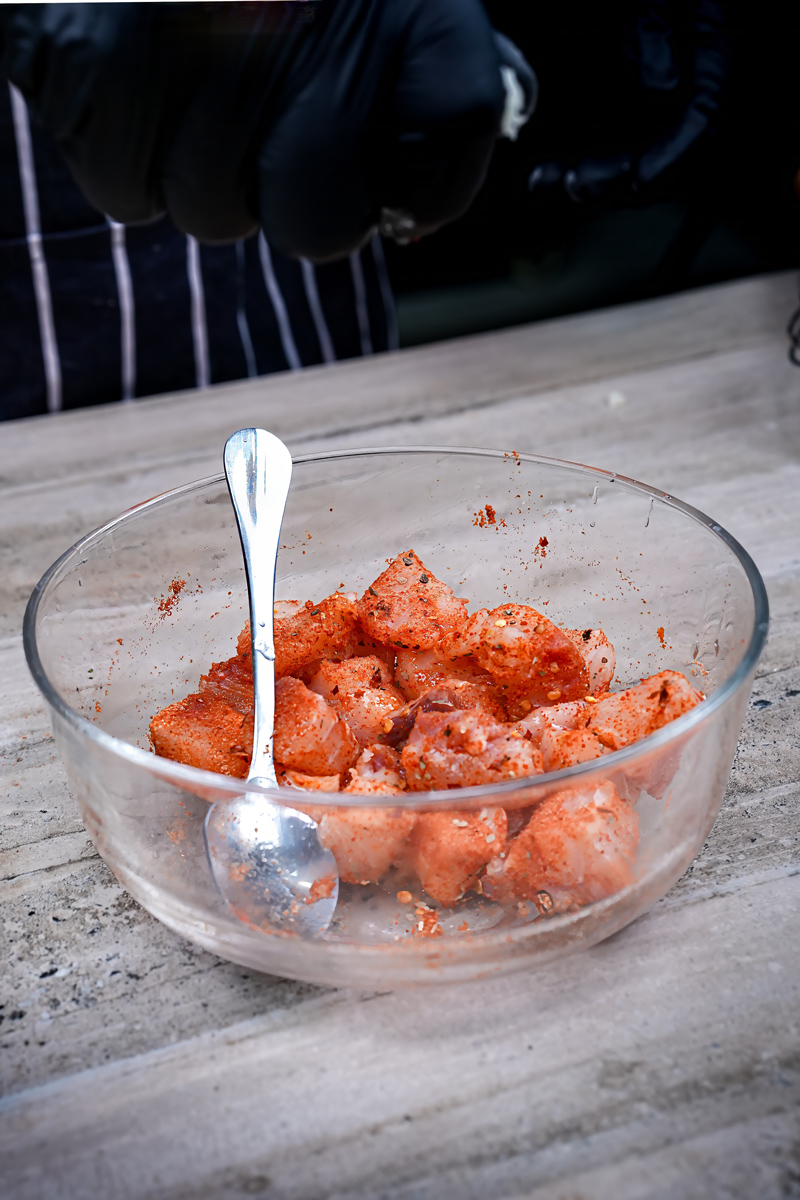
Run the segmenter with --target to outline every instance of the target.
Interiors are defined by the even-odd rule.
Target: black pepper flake
[[[447,726],[444,731],[445,736],[450,737],[452,732],[451,727]]]
[[[402,561],[406,566],[410,566],[413,565],[413,560],[409,558],[403,557]]]
[[[377,596],[377,594],[374,589],[370,586],[368,589],[369,594],[373,596]]]
[[[320,610],[319,608],[315,608],[317,609],[312,609],[310,615],[314,616],[319,614]]]
[[[339,686],[335,685],[332,690],[332,695],[334,695],[338,694],[339,690]]]
[[[426,584],[429,582],[429,578],[426,574],[422,573],[420,577],[420,581],[422,584]]]
[[[583,630],[582,637],[584,641],[588,641],[591,637],[592,631],[591,629]]]

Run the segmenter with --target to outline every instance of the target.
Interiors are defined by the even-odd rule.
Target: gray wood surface
[[[0,1032],[0,1157],[3,1195],[16,1198],[226,1200],[237,1197],[426,1200],[436,1197],[613,1200],[800,1196],[800,375],[787,361],[784,328],[795,298],[795,280],[786,274],[297,374],[0,426],[0,748],[2,759],[0,882],[4,943]],[[771,594],[772,626],[722,811],[702,853],[681,881],[647,916],[588,953],[494,983],[376,995],[335,991],[265,976],[222,962],[173,936],[127,897],[94,852],[66,786],[42,705],[25,667],[19,632],[25,601],[40,573],[74,539],[136,501],[216,470],[226,434],[249,422],[273,428],[297,451],[341,446],[422,443],[487,445],[564,456],[636,476],[712,513],[752,552]]]

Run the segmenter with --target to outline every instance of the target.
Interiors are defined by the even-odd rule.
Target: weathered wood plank
[[[558,1179],[567,1168],[584,1172],[645,1155],[640,1195],[678,1196],[674,1190],[659,1191],[659,1152],[697,1144],[704,1135],[735,1149],[740,1125],[778,1115],[792,1136],[800,1076],[796,1023],[800,993],[800,963],[794,949],[800,881],[797,875],[674,911],[659,909],[599,947],[541,971],[454,989],[381,995],[357,1004],[344,992],[210,1034],[178,1046],[37,1089],[1,1106],[0,1153],[14,1200],[157,1197],[161,1200],[226,1200],[245,1193],[301,1200],[324,1196],[413,1198],[509,1196]],[[778,1172],[792,1167],[787,1141],[773,1155]]]

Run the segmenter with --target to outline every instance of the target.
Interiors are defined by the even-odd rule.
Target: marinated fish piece
[[[459,710],[452,713],[423,712],[417,718],[401,756],[401,761],[410,791],[422,791],[482,785],[534,775],[543,772],[542,753],[518,732],[492,720],[478,710]]]
[[[390,646],[368,636],[359,623],[356,629],[357,642],[352,653],[355,657],[370,656],[379,658],[388,669],[390,681],[394,679],[396,662],[396,647]]]
[[[417,651],[399,650],[397,655],[396,684],[408,701],[412,701],[435,694],[440,697],[447,695],[451,697],[455,707],[473,707],[485,712],[496,720],[502,721],[508,718],[502,690],[493,680],[490,674],[481,668],[470,658],[446,659],[434,650]]]
[[[404,704],[404,696],[391,684],[391,673],[385,663],[376,656],[361,656],[338,663],[324,661],[308,683],[309,689],[322,696],[344,718],[360,747],[366,748],[378,742],[388,716]]]
[[[437,649],[415,650],[398,649],[397,654],[395,677],[396,684],[403,693],[407,700],[413,700],[447,680],[456,679],[461,681],[493,683],[491,676],[470,657],[448,658]]]
[[[318,822],[320,840],[334,855],[341,880],[346,883],[361,884],[378,881],[393,867],[403,862],[406,854],[408,839],[416,820],[416,814],[401,808],[326,808],[305,803],[299,804],[293,800],[292,804]],[[384,795],[404,792],[405,787],[397,753],[388,747],[376,746],[364,750],[348,773],[349,782],[343,791],[349,793]]]
[[[380,735],[381,742],[395,747],[406,741],[420,712],[454,712],[468,709],[481,712],[493,721],[505,720],[505,710],[489,684],[488,690],[483,685],[462,680],[444,680],[442,683],[390,714],[384,723]]]
[[[323,660],[342,660],[354,654],[360,634],[354,593],[345,594],[335,593],[315,605],[310,601],[296,607],[294,602],[278,602],[274,618],[275,662],[276,679],[291,675],[296,676],[310,665]],[[241,657],[250,659],[250,629],[248,621],[238,638],[237,652]]]
[[[207,674],[200,677],[199,692],[207,697],[214,695],[243,714],[252,714],[254,702],[253,693],[252,665],[249,657],[243,658],[237,654],[223,663],[214,663]]]
[[[311,775],[276,763],[275,768],[279,786],[291,787],[303,791],[320,791],[330,793],[339,793],[341,778],[339,774],[321,776]],[[292,802],[291,807],[299,808],[300,806]],[[305,805],[301,811],[307,811]]]
[[[150,722],[150,737],[154,752],[162,757],[204,770],[238,778],[246,777],[252,752],[253,718],[232,707],[211,691],[207,693],[196,693],[161,710]]]
[[[614,647],[601,629],[588,629],[580,630],[564,629],[564,634],[575,644],[582,655],[586,664],[588,676],[588,694],[597,698],[607,692],[614,677],[615,667],[615,654]]]
[[[200,677],[199,691],[161,710],[150,722],[150,740],[156,754],[195,767],[239,778],[246,776],[252,751],[253,729],[253,694],[252,675],[249,660],[243,661],[238,655],[224,662],[213,663],[208,673]]]
[[[274,758],[283,765],[310,775],[325,776],[341,773],[355,761],[358,753],[358,745],[347,724],[323,698],[310,690],[299,680],[292,677],[286,677],[277,681],[275,691]]]
[[[510,715],[523,715],[533,707],[580,699],[587,694],[589,679],[584,656],[575,644],[551,621],[529,606],[508,603],[490,611],[483,609],[473,614],[459,631],[443,638],[439,648],[450,657],[470,654],[476,663],[490,673],[495,682],[506,687]]]
[[[646,679],[634,687],[604,696],[594,705],[588,727],[608,750],[617,750],[640,740],[686,713],[702,701],[703,695],[693,687],[683,675],[675,671],[665,670]]]
[[[350,770],[343,792],[353,794],[398,794],[407,790],[399,754],[389,746],[377,744],[364,750]]]
[[[536,745],[540,745],[542,737],[546,729],[562,730],[575,730],[585,728],[590,718],[590,706],[585,701],[579,700],[534,709],[526,716],[514,723],[514,727],[531,738]]]
[[[437,579],[424,565],[412,549],[397,556],[386,569],[365,591],[358,606],[361,625],[369,637],[399,649],[427,649],[433,647],[445,634],[460,629],[466,618],[466,602],[456,597],[451,588]]]
[[[487,676],[485,681],[477,679],[471,680],[452,678],[447,678],[420,698],[422,702],[429,698],[435,698],[441,701],[448,700],[456,709],[469,709],[478,711],[496,722],[507,721],[507,712],[502,696],[502,692]]]
[[[545,729],[541,736],[540,745],[546,771],[555,771],[598,758],[609,752],[594,732],[587,728],[568,730],[551,727]]]
[[[391,808],[340,807],[326,809],[318,819],[320,842],[334,854],[341,880],[346,883],[361,884],[380,881],[392,867],[404,861],[408,842],[417,821],[415,813],[401,807]]]
[[[464,811],[420,813],[410,839],[408,862],[427,894],[443,905],[452,905],[475,883],[481,870],[505,843],[507,827],[506,813],[502,808],[486,808],[479,813]]]
[[[484,894],[503,903],[513,899],[536,900],[538,893],[546,892],[558,912],[603,899],[633,882],[636,850],[638,845],[638,818],[633,808],[621,799],[612,782],[602,781],[571,787],[549,796],[535,808],[527,825],[505,849],[488,864],[482,883]]]

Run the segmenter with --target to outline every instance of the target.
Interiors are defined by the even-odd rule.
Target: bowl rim
[[[654,752],[677,740],[727,702],[754,669],[766,643],[769,623],[769,603],[763,579],[751,556],[729,532],[702,511],[661,490],[624,475],[571,460],[542,455],[488,448],[430,445],[367,447],[293,455],[293,465],[378,455],[421,454],[474,456],[506,459],[566,469],[642,495],[674,509],[705,528],[731,551],[744,571],[752,593],[754,608],[751,638],[738,666],[718,689],[689,712],[641,740],[608,755],[556,771],[458,789],[458,803],[495,797],[502,806],[502,797],[521,790],[542,789],[555,790],[560,783],[579,782],[582,776],[596,773],[601,763],[603,772],[610,772],[643,754]],[[226,484],[223,472],[178,486],[133,506],[82,537],[56,559],[37,582],[27,604],[23,622],[23,647],[30,672],[48,704],[75,730],[112,753],[195,795],[210,789],[240,796],[245,781],[165,759],[108,733],[69,706],[49,680],[39,655],[36,637],[37,613],[51,581],[71,557],[136,513],[211,485]],[[248,791],[264,793],[288,808],[287,795],[314,796],[316,804],[333,807],[453,808],[453,790],[382,796],[253,787],[249,784]]]

